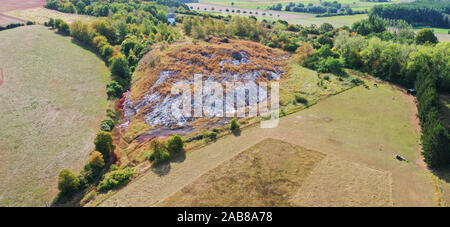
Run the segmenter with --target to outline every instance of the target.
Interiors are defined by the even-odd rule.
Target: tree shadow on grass
[[[152,165],[151,170],[156,174],[159,176],[164,176],[168,174],[170,172],[171,168],[170,161],[166,161],[164,162]]]
[[[159,176],[164,176],[168,174],[170,172],[171,168],[171,163],[180,163],[185,161],[186,157],[186,152],[183,150],[173,155],[171,159],[157,164],[153,164],[151,168],[152,171]]]
[[[437,176],[438,176],[438,178],[446,182],[446,183],[450,183],[450,168],[445,168],[447,169],[436,170],[432,170],[433,173]]]
[[[241,134],[241,129],[236,129],[232,131],[233,135],[236,136],[240,136]]]
[[[98,53],[98,51],[92,47],[82,42],[77,39],[72,37],[71,40],[72,43],[80,47],[85,50],[87,50],[91,52],[97,56],[98,58],[102,59],[105,63],[105,64],[107,63],[107,59],[106,59]]]
[[[186,157],[186,153],[185,150],[183,150],[173,155],[172,160],[171,158],[170,162],[178,163],[181,163],[185,161]]]

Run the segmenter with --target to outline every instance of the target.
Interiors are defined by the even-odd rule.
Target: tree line
[[[390,19],[400,19],[406,21],[414,26],[428,26],[444,28],[450,28],[450,1],[444,1],[422,0],[409,3],[392,4],[380,5],[373,7],[370,12],[371,15],[375,15],[383,18]]]
[[[270,10],[280,11],[295,12],[311,13],[318,14],[317,17],[333,16],[344,15],[363,14],[369,12],[366,10],[358,11],[354,11],[348,6],[342,7],[341,3],[335,1],[331,2],[321,1],[319,6],[315,6],[313,3],[309,3],[306,5],[302,3],[295,3],[291,2],[284,6],[280,3],[274,5],[267,8]]]

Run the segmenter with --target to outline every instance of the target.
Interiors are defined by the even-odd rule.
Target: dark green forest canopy
[[[430,26],[444,28],[450,28],[450,1],[438,1],[429,0],[425,1],[419,1],[408,3],[395,4],[381,5],[374,7],[371,11],[371,15],[375,15],[387,19],[400,19],[406,21],[414,26]]]

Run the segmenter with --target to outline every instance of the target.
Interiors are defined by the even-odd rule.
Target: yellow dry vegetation
[[[212,78],[221,76],[222,73],[243,74],[257,70],[276,71],[275,68],[283,69],[286,63],[281,57],[289,55],[288,53],[277,49],[273,49],[258,43],[247,41],[229,39],[228,43],[222,42],[217,38],[212,38],[209,42],[189,43],[183,43],[183,45],[175,45],[168,47],[162,47],[154,50],[147,54],[141,61],[132,79],[131,96],[132,101],[140,100],[144,95],[150,92],[149,88],[155,83],[162,71],[168,71],[177,72],[176,78],[170,78],[154,88],[161,94],[167,94],[170,90],[172,84],[178,80],[187,79],[193,79],[194,74],[201,74],[210,76]],[[248,54],[249,63],[235,66],[227,62],[222,69],[219,63],[223,60],[233,60],[232,55],[233,52],[243,52]],[[267,75],[263,75],[263,79],[267,79]]]

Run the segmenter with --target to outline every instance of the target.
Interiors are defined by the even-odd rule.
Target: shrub
[[[111,64],[111,73],[115,76],[117,76],[123,79],[129,79],[130,73],[128,62],[128,61],[124,56],[113,57]]]
[[[172,153],[176,153],[182,150],[183,146],[183,141],[180,135],[175,134],[168,138],[167,143],[167,147],[168,151]]]
[[[213,132],[215,131],[211,132],[207,134],[207,138],[210,140],[216,140],[217,136],[217,132]]]
[[[118,98],[122,97],[123,91],[124,93],[123,89],[122,85],[121,85],[116,81],[112,80],[114,81],[109,82],[106,86],[106,94],[108,94],[108,97],[113,98]]]
[[[361,79],[357,78],[353,78],[349,81],[352,83],[356,85],[359,85],[364,83]]]
[[[80,181],[76,174],[75,174],[71,171],[67,169],[63,169],[59,174],[58,181],[58,188],[61,192],[61,193],[66,195],[70,195],[77,191],[79,189],[80,185]]]
[[[342,60],[330,57],[329,57],[326,59],[321,60],[319,64],[318,69],[319,72],[328,73],[332,73],[337,74],[339,75],[344,73],[344,69],[343,71],[344,65],[342,61]]]
[[[107,44],[105,45],[103,45],[100,50],[99,50],[101,54],[105,59],[110,59],[114,52],[114,48],[111,45]]]
[[[111,134],[112,133],[101,131],[99,132],[98,132],[96,137],[94,141],[95,146],[95,150],[100,151],[98,152],[102,153],[104,160],[108,160],[112,151],[116,148],[115,147],[112,143],[113,142]]]
[[[101,36],[100,34],[100,36],[96,36],[93,40],[93,44],[96,48],[96,49],[100,51],[101,49],[104,45],[108,45],[109,44],[107,38],[105,36]]]
[[[93,166],[100,167],[104,167],[105,165],[105,160],[104,162],[103,156],[100,152],[96,151],[94,151],[90,156],[89,160],[89,164]]]
[[[438,39],[437,38],[434,34],[433,30],[432,30],[428,28],[424,28],[419,31],[416,36],[415,39],[416,44],[425,44],[427,43],[434,44],[438,43]]]
[[[293,24],[289,24],[287,28],[288,31],[292,31],[296,32],[299,31],[298,27],[297,26]]]
[[[233,131],[238,130],[240,126],[238,122],[234,117],[230,122],[230,130]]]
[[[167,149],[166,144],[164,141],[157,139],[153,140],[152,140],[150,145],[152,149],[152,153],[148,156],[148,158],[152,163],[156,164],[169,160],[171,156]]]
[[[115,125],[113,121],[110,119],[105,119],[107,120],[103,120],[100,124],[100,128],[102,131],[111,132]]]
[[[298,103],[307,104],[308,102],[308,100],[304,97],[299,94],[295,94],[295,101]]]
[[[105,175],[104,179],[100,182],[97,188],[99,192],[106,192],[112,189],[114,189],[127,184],[130,181],[134,174],[134,171],[130,168],[128,167],[122,170],[116,170],[109,173]]]
[[[329,81],[330,79],[329,75],[325,75],[324,78],[325,80]]]
[[[103,168],[101,167],[96,166],[89,163],[87,163],[84,167],[82,171],[80,173],[80,177],[81,175],[85,182],[86,183],[92,183],[96,181],[101,176]]]
[[[319,31],[324,33],[327,32],[328,32],[334,29],[332,25],[328,23],[323,23],[321,26],[320,24]]]
[[[111,132],[112,130],[112,128],[106,123],[102,121],[100,124],[100,129],[103,131],[107,132]]]
[[[60,32],[66,32],[68,33],[70,31],[69,26],[66,22],[60,19],[56,19],[54,22],[54,26],[53,27],[57,29]]]
[[[110,170],[113,171],[118,170],[119,169],[117,165],[116,164],[112,164],[110,167]]]
[[[89,28],[89,23],[80,21],[75,21],[70,24],[70,35],[87,44],[91,44],[92,42],[92,40],[96,34],[94,33],[96,32]]]
[[[54,26],[54,19],[52,18],[50,18],[49,21],[44,23],[45,26],[52,27]]]
[[[70,32],[69,26],[66,22],[62,21],[61,21],[58,28],[57,28],[59,32],[68,33]]]

